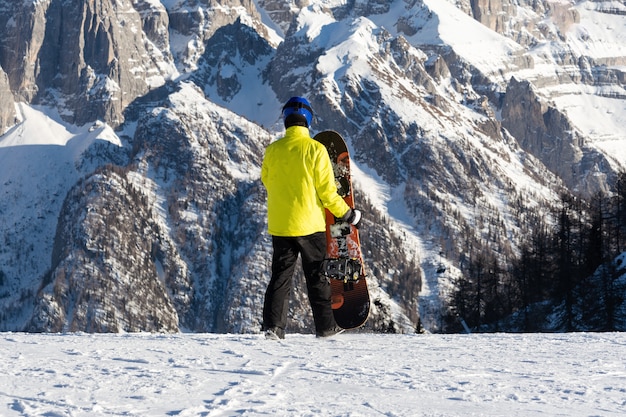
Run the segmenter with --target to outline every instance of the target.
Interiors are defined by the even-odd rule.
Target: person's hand
[[[343,218],[344,221],[351,224],[357,228],[358,228],[362,218],[362,214],[360,210],[354,209],[350,209]]]

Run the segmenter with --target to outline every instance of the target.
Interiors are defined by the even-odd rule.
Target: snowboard
[[[358,229],[352,225],[335,217],[330,211],[326,210],[326,233],[327,243],[326,258],[323,263],[322,268],[323,272],[330,282],[332,291],[331,302],[335,320],[339,326],[345,329],[353,329],[362,326],[368,318],[370,309],[370,301],[360,243]],[[323,144],[329,153],[339,194],[350,207],[354,209],[354,201],[350,173],[350,158],[346,143],[339,133],[332,131],[324,131],[315,135],[314,139]]]

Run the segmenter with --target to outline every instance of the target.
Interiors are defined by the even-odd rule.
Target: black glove
[[[357,228],[359,227],[360,222],[362,218],[362,214],[360,210],[354,209],[350,209],[342,218],[343,221],[351,224]]]

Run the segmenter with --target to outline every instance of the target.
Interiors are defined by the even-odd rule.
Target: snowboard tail
[[[335,320],[339,326],[345,329],[352,329],[362,326],[368,318],[370,309],[370,301],[360,244],[358,229],[352,225],[335,217],[330,211],[326,210],[326,231],[327,243],[326,258],[322,266],[322,270],[325,276],[329,278],[332,292],[331,303]],[[350,171],[350,160],[348,150],[344,140],[336,131],[324,131],[315,135],[314,139],[324,144],[329,154],[333,166],[338,192],[350,207],[354,208]]]

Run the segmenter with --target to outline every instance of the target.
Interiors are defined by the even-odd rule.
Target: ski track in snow
[[[0,339],[0,415],[5,416],[328,416],[617,416],[626,414],[626,333],[443,335],[391,335],[346,333],[330,339],[316,339],[313,335],[289,334],[283,342],[267,341],[260,335],[181,334],[171,335],[141,334],[61,334],[57,335],[4,333]]]

